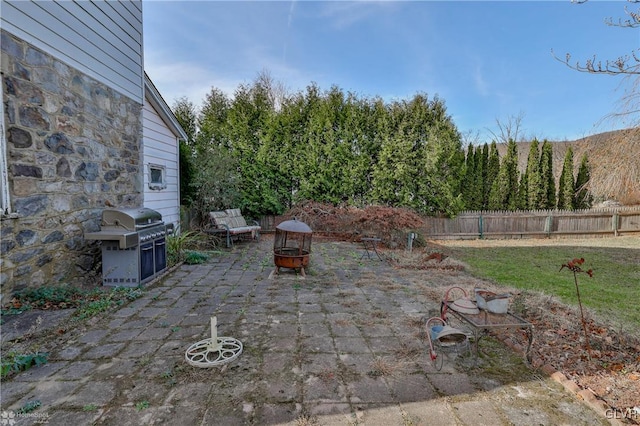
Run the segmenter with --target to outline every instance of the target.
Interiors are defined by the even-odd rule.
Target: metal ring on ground
[[[201,368],[207,368],[222,365],[230,362],[237,358],[242,353],[243,347],[242,343],[238,340],[230,337],[217,337],[217,344],[213,346],[211,338],[200,341],[190,346],[185,353],[185,359],[190,365]]]

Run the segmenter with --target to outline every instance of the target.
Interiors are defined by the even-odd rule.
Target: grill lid
[[[133,231],[153,225],[156,225],[162,223],[162,217],[160,213],[152,209],[141,207],[143,208],[109,209],[105,209],[102,214],[101,226],[110,228],[123,228],[130,231]]]

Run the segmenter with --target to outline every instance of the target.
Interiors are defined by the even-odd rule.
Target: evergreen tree
[[[193,183],[196,172],[194,168],[195,155],[194,146],[197,134],[197,116],[195,106],[186,98],[181,98],[174,103],[172,110],[178,122],[187,135],[187,141],[179,140],[179,161],[180,183],[180,204],[189,206],[197,196],[197,191]]]
[[[193,150],[186,141],[180,140],[179,145],[180,190],[180,204],[186,206],[190,206],[192,202],[197,196],[197,190],[193,184],[195,175]]]
[[[242,201],[239,206],[248,217],[258,217],[281,209],[271,173],[267,173],[268,167],[261,160],[259,153],[264,140],[264,134],[276,112],[270,88],[270,83],[263,75],[251,85],[240,85],[234,94],[234,98],[228,111],[225,135],[230,146],[233,158],[238,162],[238,166],[241,177],[238,183],[242,197]]]
[[[267,74],[262,73],[254,83],[240,85],[231,100],[220,90],[212,89],[201,109],[196,122],[191,116],[183,126],[196,132],[192,141],[180,148],[184,158],[194,158],[197,177],[193,182],[198,192],[193,198],[199,202],[198,211],[202,212],[216,208],[240,207],[248,216],[255,217],[265,214],[279,214],[300,200],[313,200],[334,203],[349,202],[354,204],[379,203],[413,208],[424,213],[455,215],[463,206],[462,192],[465,175],[465,151],[461,145],[461,138],[442,101],[419,93],[412,99],[385,104],[381,99],[361,99],[336,87],[323,94],[314,83],[306,91],[291,95],[282,94]],[[479,204],[483,179],[470,174],[470,193]],[[479,154],[472,151],[474,159],[469,166],[470,170],[489,169],[480,164]],[[499,159],[496,152],[496,170],[499,166]]]
[[[557,207],[559,209],[571,210],[574,209],[575,183],[573,176],[573,151],[571,146],[568,146],[563,163],[563,168],[560,176],[558,188]]]
[[[512,138],[507,145],[507,152],[500,165],[498,175],[493,183],[489,203],[489,208],[499,210],[499,209],[516,210],[518,202],[518,188],[519,184],[518,163],[517,144]]]
[[[464,182],[462,192],[465,208],[469,210],[475,209],[475,200],[477,196],[474,186],[475,186],[476,176],[476,168],[475,153],[473,145],[469,144],[468,146],[465,164],[465,169]]]
[[[483,199],[483,193],[485,173],[486,161],[483,161],[483,151],[481,146],[477,146],[475,149],[474,159],[475,167],[475,179],[473,183],[474,194],[474,198],[473,209],[478,210],[482,209]]]
[[[529,179],[529,175],[528,171],[521,174],[519,183],[517,200],[516,205],[518,210],[526,210],[530,208],[528,203],[529,203],[528,199]]]
[[[488,200],[491,187],[489,181],[489,146],[486,142],[482,147],[481,159],[479,163],[482,169],[481,179],[482,185],[480,189],[480,209],[488,209]]]
[[[488,163],[487,168],[486,179],[484,185],[485,191],[483,195],[483,208],[487,209],[491,208],[490,197],[493,187],[493,185],[498,175],[500,168],[500,159],[498,151],[496,142],[492,141],[489,151]]]
[[[540,161],[539,144],[536,138],[530,143],[530,148],[528,156],[526,172],[526,187],[520,189],[526,191],[526,196],[522,193],[523,204],[525,204],[524,209],[538,209],[545,208],[544,198],[542,192],[542,179],[540,171]]]
[[[553,148],[550,142],[546,140],[544,140],[541,151],[540,160],[540,185],[541,201],[539,207],[543,209],[554,209],[556,206],[556,192],[555,179],[553,169]]]
[[[458,192],[453,192],[460,188],[460,180],[464,178],[464,152],[461,147],[460,136],[448,115],[443,103],[438,98],[429,101],[426,95],[417,93],[411,101],[394,102],[389,109],[389,121],[381,143],[380,155],[372,173],[372,201],[389,205],[410,207],[425,213],[434,213],[439,212],[451,215],[460,210],[463,201]]]
[[[581,161],[576,180],[575,189],[576,187],[576,193],[574,203],[575,209],[589,209],[592,205],[593,198],[588,189],[588,186],[590,178],[590,168],[586,154],[584,154]]]
[[[213,87],[210,92],[207,94],[200,111],[198,119],[198,136],[196,140],[196,151],[205,151],[211,146],[219,146],[230,150],[228,133],[230,129],[228,125],[228,116],[231,102],[225,93],[221,90]]]

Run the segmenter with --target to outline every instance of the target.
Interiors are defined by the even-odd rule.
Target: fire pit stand
[[[301,277],[305,277],[305,267],[308,265],[311,248],[312,232],[311,228],[303,222],[294,219],[283,222],[277,226],[274,241],[274,263],[276,268],[273,274],[277,275],[281,268],[300,270]]]

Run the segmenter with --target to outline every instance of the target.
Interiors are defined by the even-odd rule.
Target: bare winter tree
[[[522,129],[522,123],[525,115],[522,111],[517,115],[512,115],[503,120],[496,118],[497,133],[489,129],[489,131],[497,143],[508,143],[510,139],[518,143]]]
[[[635,205],[640,204],[640,162],[637,157],[640,152],[640,127],[617,131],[614,140],[605,140],[611,137],[606,134],[595,135],[587,139],[587,143],[582,148],[582,152],[586,152],[590,159],[598,159],[591,163],[591,170],[590,181],[586,188],[593,194],[608,199],[617,200],[626,205]]]
[[[629,53],[603,62],[595,56],[582,62],[571,63],[571,54],[566,54],[564,60],[553,54],[556,59],[575,70],[588,73],[623,77],[621,84],[625,93],[620,100],[618,110],[603,118],[622,121],[629,129],[617,133],[612,143],[602,143],[596,138],[590,141],[588,148],[590,157],[599,158],[599,162],[592,164],[591,181],[588,185],[590,192],[602,194],[607,198],[612,198],[627,204],[640,204],[640,164],[637,159],[640,154],[640,49],[636,49]],[[640,7],[633,12],[629,7],[625,7],[626,18],[615,20],[609,17],[604,21],[606,25],[632,29],[640,28]],[[588,2],[586,0],[572,0],[572,2],[580,4]],[[640,0],[627,0],[631,4],[640,4]]]
[[[620,75],[626,75],[630,74],[635,75],[640,75],[640,49],[636,49],[629,54],[621,56],[616,59],[608,59],[603,62],[595,56],[582,62],[571,63],[571,56],[568,52],[563,60],[554,55],[555,58],[564,63],[571,68],[579,71],[597,74]],[[636,28],[640,27],[640,8],[634,12],[625,7],[625,12],[628,17],[627,19],[621,18],[614,22],[613,18],[605,19],[605,25],[629,28]],[[583,4],[589,0],[572,0],[573,3]],[[626,0],[630,3],[640,3],[640,0]]]
[[[603,61],[594,56],[581,62],[572,63],[570,53],[566,54],[564,59],[558,57],[552,52],[554,58],[575,70],[588,73],[606,75],[623,76],[624,80],[620,83],[625,93],[620,100],[618,110],[605,117],[628,122],[630,126],[635,127],[640,125],[640,49],[636,49],[628,54],[620,56],[615,59],[608,59]],[[632,29],[640,28],[640,6],[635,12],[625,7],[626,18],[615,20],[611,17],[604,20],[606,25]],[[583,4],[589,0],[572,0],[572,3]],[[626,0],[630,3],[640,4],[640,0]]]
[[[478,130],[474,131],[473,130],[469,130],[467,131],[462,133],[461,136],[463,144],[463,146],[474,145],[480,145],[481,137],[480,133]]]
[[[269,70],[264,69],[256,76],[256,84],[260,85],[266,90],[270,101],[276,111],[280,111],[281,108],[284,101],[288,95],[288,90],[283,82],[274,79]]]

